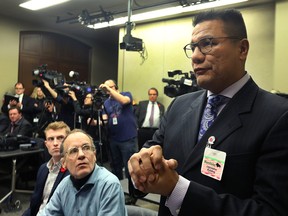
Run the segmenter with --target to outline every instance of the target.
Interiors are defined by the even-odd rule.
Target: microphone
[[[75,77],[79,76],[79,73],[74,71],[70,71],[69,73],[69,77],[72,77],[70,78]]]

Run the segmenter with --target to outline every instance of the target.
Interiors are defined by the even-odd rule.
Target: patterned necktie
[[[201,122],[198,138],[198,142],[199,141],[207,130],[212,124],[217,116],[219,106],[220,106],[228,102],[229,98],[222,95],[210,95],[208,99],[207,104],[204,111]]]
[[[150,127],[152,127],[154,122],[154,106],[155,102],[152,102],[151,113],[149,119],[149,123]]]

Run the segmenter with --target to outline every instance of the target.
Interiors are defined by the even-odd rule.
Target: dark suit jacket
[[[139,104],[136,109],[135,113],[137,120],[138,126],[140,129],[145,119],[147,111],[147,107],[149,103],[149,100],[144,100],[146,101],[140,101]],[[164,114],[165,110],[164,105],[160,103],[157,101],[158,106],[160,111],[160,119]]]
[[[25,118],[27,120],[32,124],[33,124],[33,117],[35,113],[34,104],[35,100],[29,96],[28,96],[24,94],[23,96],[22,103],[23,106],[21,112],[22,110],[22,114]],[[7,104],[10,104],[6,102],[5,102],[1,108],[2,112],[8,115],[8,109]]]
[[[288,100],[261,90],[251,78],[240,91],[231,99],[199,142],[197,143],[198,132],[202,114],[205,106],[206,91],[200,91],[183,95],[175,99],[169,107],[163,118],[159,129],[154,134],[153,141],[149,141],[146,145],[162,144],[164,157],[168,159],[173,158],[178,161],[177,173],[190,180],[190,184],[181,207],[179,215],[206,216],[210,215],[217,216],[258,216],[275,215],[288,216],[288,210]],[[204,150],[209,136],[213,136],[217,139],[211,148],[227,152],[226,161],[221,182],[200,173]],[[162,197],[159,211],[159,215],[164,216],[170,215],[169,210],[164,206],[166,198]]]
[[[0,115],[0,133],[1,135],[4,134],[8,127],[10,123],[10,121],[7,115],[3,113],[1,114]]]
[[[47,177],[48,177],[49,171],[47,167],[47,163],[45,163],[41,165],[38,171],[37,176],[35,188],[33,193],[31,197],[30,203],[30,207],[24,212],[22,216],[36,216],[39,210],[39,208],[42,202],[43,192],[45,185]],[[68,170],[64,171],[66,172],[59,172],[50,194],[47,202],[49,202],[50,199],[59,183],[61,182],[61,180],[69,174]]]
[[[15,136],[19,135],[31,137],[32,135],[32,129],[33,129],[31,124],[23,117],[15,124],[15,125],[12,133],[10,133],[11,129],[11,125],[10,121],[9,124],[5,132],[3,133],[8,134]]]

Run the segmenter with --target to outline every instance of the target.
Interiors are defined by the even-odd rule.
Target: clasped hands
[[[177,168],[178,162],[174,159],[170,159],[168,160],[164,159],[161,146],[157,145],[148,148],[143,148],[137,153],[133,154],[128,162],[128,166],[130,175],[133,181],[136,188],[141,191],[145,193],[154,193],[159,194],[165,196],[169,196],[172,192],[178,182],[179,176],[175,169]]]

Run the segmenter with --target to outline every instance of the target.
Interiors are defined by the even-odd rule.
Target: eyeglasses
[[[86,153],[91,152],[95,150],[95,147],[90,145],[88,143],[86,144],[81,145],[83,146],[77,147],[72,147],[67,150],[66,154],[67,154],[69,158],[73,159],[76,158],[79,153],[79,149],[80,147],[82,151],[84,154],[88,154]]]
[[[154,96],[158,94],[156,94],[147,94],[150,96]]]
[[[218,39],[227,39],[236,40],[240,40],[240,38],[235,36],[231,36],[229,37],[218,37],[212,38],[214,37],[208,38],[204,38],[200,40],[199,41],[194,43],[190,43],[184,46],[184,48],[183,48],[185,53],[188,58],[192,58],[192,55],[196,48],[197,47],[198,47],[201,53],[205,55],[205,54],[210,53],[214,45],[218,44],[213,42],[215,41],[213,40]]]
[[[48,142],[52,142],[56,139],[58,141],[62,142],[64,140],[65,136],[60,135],[60,136],[53,137],[49,137],[46,139]]]
[[[25,88],[23,88],[15,88],[15,90],[21,90]]]

